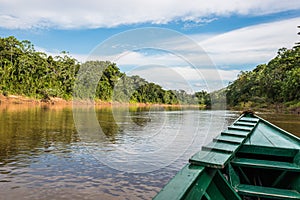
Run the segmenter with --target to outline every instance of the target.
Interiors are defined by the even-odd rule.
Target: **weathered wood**
[[[239,143],[243,142],[244,138],[226,135],[220,135],[218,136],[212,140],[215,141],[219,141],[231,143],[236,144],[241,144]]]
[[[252,159],[244,158],[236,158],[230,162],[233,165],[246,167],[257,168],[269,169],[282,170],[289,171],[300,172],[300,166],[299,166],[294,163],[284,162],[265,160]]]
[[[252,127],[241,126],[235,125],[231,125],[233,126],[229,126],[228,129],[229,130],[233,130],[244,131],[249,132],[254,128]]]
[[[257,155],[259,158],[259,155],[277,156],[280,157],[290,157],[292,158],[296,156],[296,155],[299,151],[298,149],[282,148],[276,148],[265,146],[261,146],[245,144],[239,149],[238,153],[251,154]]]
[[[300,199],[300,195],[298,191],[292,190],[281,189],[266,187],[257,186],[240,184],[235,188],[237,189],[239,194],[242,195],[249,196],[253,196],[267,198],[275,199],[290,200],[298,200]]]
[[[233,187],[229,184],[228,180],[226,180],[222,173],[218,170],[213,180],[216,184],[218,188],[219,192],[220,192],[224,195],[225,199],[235,200],[236,199],[241,200],[241,199],[236,192],[235,192]],[[216,197],[215,199],[217,199]]]
[[[260,120],[253,133],[246,143],[250,145],[250,144],[258,146],[266,146],[280,148],[292,148],[299,149],[300,143],[299,138],[296,137],[285,131],[265,120],[260,118]]]
[[[212,142],[202,148],[202,150],[192,156],[189,160],[190,164],[183,168],[165,187],[158,195],[157,199],[199,199],[204,200],[235,199],[239,200],[245,196],[256,197],[271,199],[300,199],[300,140],[296,137],[273,125],[265,120],[250,113],[246,113],[239,118],[230,126],[219,135],[214,138]],[[194,172],[189,171],[199,169]],[[262,186],[255,186],[258,184]]]
[[[199,152],[193,155],[189,160],[190,163],[207,167],[216,168],[224,168],[226,164],[231,156],[231,154],[227,154],[219,152],[207,151],[199,151]]]
[[[259,118],[255,117],[242,117],[238,120],[240,121],[249,122],[255,122],[255,123],[259,122]]]
[[[242,137],[244,138],[250,133],[248,132],[236,130],[226,130],[222,132],[221,131],[221,135],[226,135],[236,137]]]
[[[217,138],[222,138],[222,136],[226,138],[231,137],[231,138],[236,137],[233,143],[228,142],[228,140],[224,142],[220,141],[217,139],[207,145],[202,147],[202,151],[199,152],[190,158],[189,162],[196,165],[200,165],[213,168],[224,168],[229,161],[235,154],[241,146],[245,142],[247,138],[252,132],[256,125],[250,127],[244,126],[237,126],[233,125],[228,127],[228,129],[222,132]],[[259,121],[256,117],[253,122],[257,123]],[[239,118],[233,123],[237,123],[241,120]],[[239,143],[236,142],[239,140]]]
[[[208,150],[206,151],[213,150],[225,153],[233,153],[237,148],[240,144],[241,143],[237,144],[234,144],[226,143],[219,141],[215,142],[212,142],[207,145],[203,146],[202,149],[203,150]]]
[[[183,199],[187,194],[193,187],[197,182],[198,177],[199,178],[200,174],[204,173],[204,167],[200,166],[192,166],[188,163],[182,170],[178,172],[174,178],[166,185],[154,199],[157,200],[174,199],[174,200],[178,199]],[[208,179],[210,178],[205,178],[205,181],[207,181],[207,186],[211,180]]]
[[[239,126],[254,127],[256,124],[256,122],[249,122],[239,121],[235,123],[234,124],[234,125]]]

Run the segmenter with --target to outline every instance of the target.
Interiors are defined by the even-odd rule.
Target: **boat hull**
[[[154,199],[205,199],[210,200],[229,199],[231,200],[240,199],[300,199],[300,139],[252,113],[243,113],[238,119],[211,142],[190,158],[188,163],[157,195]]]

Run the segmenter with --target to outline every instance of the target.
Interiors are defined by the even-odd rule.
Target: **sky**
[[[290,48],[299,40],[297,27],[300,23],[300,0],[294,0],[283,1],[277,0],[253,0],[249,1],[241,0],[206,1],[202,0],[147,0],[117,0],[103,1],[87,0],[83,1],[75,0],[29,0],[25,1],[9,0],[0,0],[0,37],[14,36],[20,40],[28,40],[32,42],[37,50],[45,52],[50,55],[57,55],[63,51],[67,51],[73,57],[82,62],[93,59],[111,60],[119,66],[121,70],[129,75],[139,75],[148,80],[162,85],[166,89],[183,89],[189,92],[193,92],[201,90],[213,91],[226,86],[230,82],[234,80],[240,71],[251,70],[260,63],[266,63],[276,55],[278,49],[283,47]]]

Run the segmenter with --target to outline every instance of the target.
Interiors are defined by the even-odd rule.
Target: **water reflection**
[[[64,108],[61,110],[51,109],[51,110],[46,107],[32,107],[14,106],[13,107],[0,106],[1,113],[0,118],[0,161],[3,162],[13,156],[20,154],[26,154],[30,155],[36,153],[58,148],[63,148],[67,145],[78,140],[77,134],[75,133],[72,115],[72,110],[69,108]]]
[[[6,199],[37,199],[41,200],[46,199],[151,199],[170,178],[187,162],[189,156],[200,149],[199,141],[210,141],[211,137],[236,119],[239,113],[233,112],[186,110],[179,108],[148,107],[110,108],[96,108],[95,115],[97,119],[97,123],[104,135],[90,128],[94,126],[90,120],[91,115],[85,108],[78,108],[83,127],[88,131],[92,130],[96,134],[88,135],[79,134],[75,126],[72,107],[49,107],[16,105],[10,106],[0,105],[0,197]],[[106,155],[119,155],[120,159],[114,164],[128,166],[126,155],[122,154],[122,149],[126,148],[138,152],[147,152],[156,151],[169,143],[173,133],[181,135],[180,139],[185,140],[195,129],[200,133],[207,132],[206,136],[194,138],[188,149],[165,167],[155,171],[135,174],[117,170],[100,162],[98,158],[92,155],[90,149],[100,151]],[[178,153],[178,149],[174,149],[165,154],[161,153],[159,159],[163,164],[172,153]],[[152,162],[157,162],[156,158],[148,159]],[[299,124],[296,125],[299,134]],[[283,117],[278,121],[284,121]],[[211,123],[208,127],[204,125]],[[192,127],[196,124],[198,128]]]

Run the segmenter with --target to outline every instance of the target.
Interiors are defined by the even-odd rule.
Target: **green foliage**
[[[3,93],[7,93],[23,95],[38,98],[42,98],[50,96],[68,98],[72,96],[72,89],[75,78],[75,72],[79,65],[77,61],[65,54],[58,56],[53,59],[50,55],[48,58],[44,53],[36,52],[34,49],[32,44],[28,41],[19,42],[16,38],[12,37],[0,38],[0,88]]]
[[[3,95],[15,94],[48,100],[52,97],[58,97],[66,99],[70,99],[75,94],[76,98],[83,99],[99,99],[105,101],[110,101],[142,103],[179,104],[193,104],[210,105],[210,97],[208,93],[203,91],[193,94],[189,94],[182,90],[177,91],[165,90],[160,86],[154,83],[150,83],[138,76],[127,76],[119,70],[115,63],[107,61],[88,61],[80,65],[77,60],[69,56],[67,52],[63,52],[58,56],[52,57],[40,52],[35,51],[34,46],[27,40],[21,42],[12,36],[5,38],[0,38],[0,90]]]
[[[235,106],[245,104],[251,102],[260,105],[264,106],[267,104],[275,104],[288,102],[293,101],[300,102],[300,46],[289,49],[283,48],[278,50],[278,55],[274,58],[267,64],[258,65],[253,71],[247,72],[241,72],[236,80],[227,87],[227,103],[231,106]]]
[[[202,90],[203,91],[197,92],[195,94],[196,99],[197,97],[198,103],[199,104],[205,105],[207,106],[211,106],[211,97],[207,92]]]

